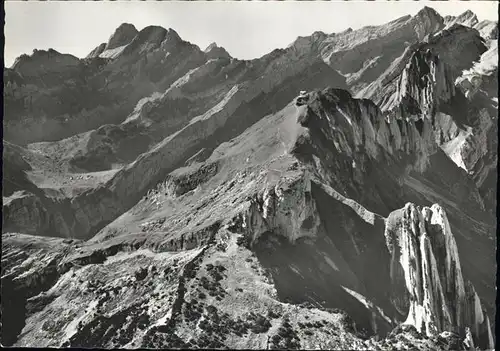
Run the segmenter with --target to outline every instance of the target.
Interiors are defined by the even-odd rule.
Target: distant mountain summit
[[[218,46],[215,42],[212,42],[204,51],[210,59],[217,58],[227,58],[227,59],[231,58],[230,54],[223,48]]]
[[[472,12],[472,11],[468,10],[458,16],[446,16],[444,19],[445,21],[445,25],[450,26],[454,24],[459,24],[470,27],[473,27],[478,24],[478,20],[476,15]]]
[[[119,55],[128,44],[134,39],[139,32],[132,24],[124,23],[120,25],[110,37],[107,43],[102,43],[88,54],[87,58],[101,57],[106,58],[114,58]]]
[[[106,45],[105,50],[111,50],[116,48],[122,46],[129,44],[135,37],[139,32],[134,25],[127,23],[123,23],[117,28],[113,34],[109,39]]]

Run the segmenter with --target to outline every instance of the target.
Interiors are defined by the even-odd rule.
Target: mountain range
[[[204,50],[182,39],[174,30],[151,25],[139,31],[132,24],[122,23],[111,36],[82,59],[50,49],[20,56],[11,68],[4,68],[2,278],[2,342],[3,346],[131,348],[362,349],[472,350],[494,348],[496,214],[498,126],[498,22],[479,21],[473,12],[443,17],[427,6],[414,16],[405,16],[383,25],[327,34],[319,31],[254,60],[238,60],[214,42]]]

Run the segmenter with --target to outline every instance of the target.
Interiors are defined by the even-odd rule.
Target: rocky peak
[[[408,202],[403,209],[392,212],[387,219],[385,233],[387,246],[392,258],[390,269],[391,280],[394,287],[392,291],[400,291],[399,286],[405,286],[407,297],[403,299],[393,296],[393,300],[398,310],[408,312],[405,324],[414,325],[418,330],[429,337],[445,331],[451,331],[459,334],[462,338],[466,337],[467,327],[471,330],[475,342],[483,347],[492,348],[489,321],[483,312],[480,300],[470,282],[465,282],[462,273],[457,245],[444,209],[435,203],[432,207],[420,207]]]
[[[208,45],[206,49],[205,48],[204,52],[207,53],[214,49],[219,48],[217,44],[215,43],[217,42],[212,42],[212,43]]]
[[[381,83],[384,88],[378,93],[381,97],[375,99],[381,106],[384,111],[396,110],[403,117],[415,116],[419,118],[423,116],[432,117],[436,111],[437,106],[450,100],[455,94],[454,82],[457,77],[461,75],[464,70],[469,69],[474,61],[478,61],[487,48],[476,30],[456,24],[450,28],[442,30],[428,38],[427,42],[410,46],[389,68],[383,76]],[[374,97],[368,94],[370,98]]]
[[[398,95],[397,99],[402,117],[416,115],[420,118],[430,118],[435,112],[436,103],[439,101],[448,101],[454,94],[454,81],[442,60],[429,49],[417,49],[410,58],[399,79],[397,91]]]
[[[137,51],[138,49],[139,52],[153,50],[161,46],[166,49],[172,48],[177,46],[182,40],[177,33],[172,29],[166,29],[160,26],[153,26],[148,26],[142,29],[127,46],[124,50],[124,54],[129,54]]]
[[[458,16],[448,21],[447,25],[450,26],[454,24],[459,24],[470,27],[473,27],[479,22],[476,15],[472,12],[472,11],[468,10]]]
[[[328,35],[321,31],[315,31],[312,35],[312,39],[315,41],[320,41],[324,40],[327,36]],[[348,28],[347,31],[350,29],[352,32],[352,29],[350,28]]]
[[[319,54],[321,47],[322,42],[328,37],[325,33],[320,31],[315,31],[312,35],[303,37],[299,35],[296,40],[287,47],[288,49],[292,49],[296,52],[300,54],[306,54],[311,52],[314,54]]]
[[[477,24],[478,20],[477,22],[477,16],[470,10],[466,10],[466,11],[462,13],[462,14],[458,16],[458,19],[474,19]]]
[[[444,19],[433,9],[426,6],[416,14],[412,19],[414,29],[417,35],[419,40],[422,40],[427,34],[436,32],[444,27]]]
[[[47,58],[52,57],[59,56],[63,55],[57,51],[53,49],[44,50],[34,49],[31,55],[24,54],[19,56],[15,61],[15,62],[12,68],[15,69],[17,65],[24,63],[22,62],[33,61],[39,59]]]
[[[207,47],[204,51],[207,55],[209,59],[226,58],[226,59],[231,58],[230,54],[222,47],[220,47],[214,42]]]
[[[411,156],[407,166],[421,172],[426,169],[428,162],[428,156],[434,153],[436,149],[430,121],[424,120],[418,124],[411,120],[403,121],[385,117],[377,106],[370,100],[353,98],[349,92],[341,89],[328,88],[322,91],[315,91],[308,94],[307,110],[298,118],[299,123],[310,130],[310,144],[316,144],[320,139],[330,144],[319,147],[338,153],[350,159],[356,158],[361,152],[373,160],[380,160],[385,156],[395,156],[403,154]],[[359,159],[360,166],[355,168],[360,171],[364,168]]]
[[[178,41],[182,41],[181,37],[179,35],[174,29],[170,28],[167,31],[167,33],[165,39],[166,40],[178,42]]]
[[[152,25],[144,28],[140,31],[134,41],[138,40],[141,41],[152,41],[153,39],[157,39],[161,38],[161,40],[165,39],[166,36],[168,32],[168,30],[160,26]]]
[[[119,26],[111,36],[108,41],[106,45],[104,50],[110,50],[122,46],[129,44],[139,32],[138,31],[133,24],[128,23],[124,23]]]
[[[443,19],[439,13],[432,8],[427,6],[424,6],[414,17],[422,19],[429,19],[434,20],[439,22],[444,20]]]
[[[445,25],[446,25],[450,23],[456,19],[456,16],[448,15],[444,16],[443,18]]]

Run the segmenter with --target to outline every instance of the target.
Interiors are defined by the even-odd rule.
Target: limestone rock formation
[[[5,91],[2,257],[2,345],[11,346],[131,348],[386,349],[450,350],[494,347],[495,271],[497,107],[496,23],[480,22],[472,12],[444,18],[428,6],[414,16],[405,16],[383,25],[329,34],[318,31],[254,60],[239,60],[214,43],[204,50],[182,39],[174,30],[151,25],[139,31],[131,24],[124,24],[84,59],[48,50],[20,57],[12,68],[4,69]]]
[[[214,42],[215,43],[212,43],[206,48],[204,52],[208,55],[209,59],[213,59],[222,58],[230,59],[231,57],[227,51],[224,48],[220,47]]]
[[[470,27],[473,27],[478,24],[478,20],[476,15],[475,15],[472,11],[468,10],[458,16],[446,16],[445,19],[445,24],[449,27],[455,24],[459,24]]]

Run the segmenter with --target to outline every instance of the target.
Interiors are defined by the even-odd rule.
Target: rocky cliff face
[[[435,114],[435,103],[446,102],[455,94],[453,80],[448,69],[438,57],[433,55],[428,48],[427,51],[419,50],[412,55],[409,62],[403,71],[398,83],[398,94],[396,98],[399,106],[409,109],[407,115],[416,115],[420,118],[429,118]],[[404,118],[406,110],[400,113]]]
[[[427,166],[429,155],[435,152],[436,146],[433,140],[432,126],[430,122],[425,120],[420,124],[409,120],[398,120],[385,117],[377,106],[368,100],[353,99],[347,91],[332,89],[310,94],[310,102],[299,122],[311,130],[311,133],[322,133],[318,135],[312,134],[310,138],[312,146],[322,152],[333,149],[344,158],[353,160],[349,166],[357,179],[365,171],[369,158],[373,161],[381,161],[388,158],[398,159],[402,157],[409,158],[407,166],[423,172]],[[330,158],[325,155],[320,155],[325,158]],[[322,141],[321,147],[317,146]]]
[[[452,331],[464,337],[466,333],[466,326],[471,328],[475,340],[481,340],[481,348],[493,348],[489,320],[485,319],[482,306],[471,282],[464,283],[457,246],[444,210],[438,204],[430,207],[419,208],[412,204],[407,204],[404,209],[391,213],[388,218],[385,233],[388,248],[391,255],[391,280],[395,286],[394,291],[399,293],[406,288],[407,297],[403,300],[396,292],[394,299],[395,303],[399,304],[398,309],[409,310],[405,324],[412,324],[420,331],[430,336],[445,331]],[[481,339],[485,334],[487,338]]]
[[[268,188],[251,200],[248,208],[244,210],[235,217],[231,226],[239,229],[246,236],[251,245],[258,241],[263,234],[271,232],[281,235],[288,241],[293,244],[300,238],[315,237],[317,233],[320,222],[316,207],[311,194],[311,182],[307,174],[302,174],[295,180],[282,185],[279,184],[272,188]]]
[[[472,12],[472,11],[468,10],[458,16],[446,16],[444,19],[445,24],[447,27],[451,27],[455,24],[460,24],[469,27],[475,27],[478,23],[479,22],[476,15]]]
[[[318,32],[254,60],[238,60],[213,43],[204,51],[180,38],[174,30],[150,25],[139,32],[130,24],[121,25],[112,36],[83,59],[48,51],[20,58],[12,69],[5,69],[6,105],[4,164],[2,266],[2,324],[2,342],[7,345],[61,347],[189,348],[384,349],[450,350],[494,347],[490,321],[495,312],[494,257],[496,153],[496,65],[490,61],[497,49],[491,24],[479,22],[472,13],[444,18],[428,7],[412,17],[406,16],[383,25],[329,34]]]
[[[378,82],[373,83],[357,95],[367,96],[375,100],[384,111],[389,111],[394,118],[409,118],[417,120],[429,117],[432,121],[436,142],[457,165],[469,172],[476,179],[481,178],[475,175],[485,171],[474,171],[467,165],[470,160],[482,159],[481,164],[492,165],[488,151],[496,148],[496,137],[491,136],[496,127],[496,112],[490,108],[495,105],[494,96],[496,89],[491,79],[496,69],[496,65],[491,58],[496,51],[496,44],[490,44],[479,37],[476,31],[455,23],[444,30],[428,38],[427,42],[407,49],[403,55],[382,75]],[[479,85],[483,87],[479,96],[475,99],[473,95]],[[483,199],[491,204],[491,195],[485,195]],[[475,181],[479,188],[483,185],[479,182]],[[475,144],[472,148],[466,145]]]

